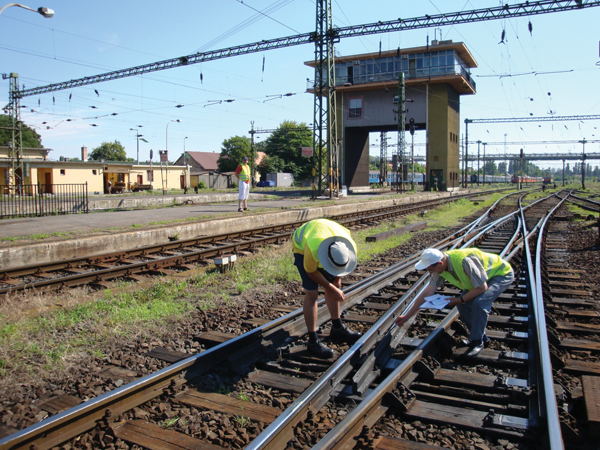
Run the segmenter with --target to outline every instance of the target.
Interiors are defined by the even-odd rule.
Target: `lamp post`
[[[184,193],[188,192],[187,191],[188,183],[188,173],[186,159],[185,143],[187,138],[189,137],[184,137],[183,142],[183,160],[184,166],[186,166],[185,176],[184,187]]]
[[[166,144],[165,146],[166,172],[165,189],[163,189],[163,195],[166,195],[166,192],[168,188],[168,127],[171,122],[174,122],[181,123],[181,119],[177,119],[175,120],[171,120],[167,123],[166,128]],[[162,167],[162,163],[161,161],[161,165]]]
[[[0,8],[0,13],[1,15],[3,11],[9,7],[15,6],[18,7],[41,14],[43,17],[47,18],[51,18],[54,16],[54,12],[52,9],[44,7],[39,7],[37,10],[21,4],[15,3],[10,3]]]
[[[483,141],[480,140],[476,141],[478,145],[477,156],[477,186],[479,186],[480,180],[480,145],[482,142]]]
[[[167,123],[166,128],[166,141],[165,150],[169,151],[168,150],[168,127],[171,122],[174,122],[181,123],[181,120],[179,119],[175,119],[177,120],[171,120]]]
[[[505,133],[504,136],[504,154],[505,172],[505,178],[507,177],[508,163],[506,157],[507,152],[506,143],[507,137],[507,133]]]
[[[486,147],[487,143],[484,142],[483,145],[483,184],[485,188],[485,177],[486,159],[485,160]]]
[[[130,131],[136,131],[137,145],[137,165],[139,165],[140,164],[139,159],[139,138],[144,136],[138,133],[140,131],[134,128],[130,128]],[[138,125],[138,127],[143,127],[140,125]]]

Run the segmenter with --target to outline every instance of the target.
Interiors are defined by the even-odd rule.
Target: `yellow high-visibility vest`
[[[512,269],[509,263],[505,261],[497,255],[483,252],[475,248],[451,250],[445,252],[450,259],[454,270],[458,278],[455,278],[450,272],[446,271],[442,272],[440,276],[458,288],[465,290],[472,290],[474,287],[469,278],[463,269],[462,262],[465,257],[475,255],[483,262],[483,266],[488,276],[488,280],[495,276],[500,276],[507,275]]]
[[[241,164],[241,170],[239,174],[239,177],[240,181],[249,181],[250,177],[250,170],[248,165],[246,164]]]

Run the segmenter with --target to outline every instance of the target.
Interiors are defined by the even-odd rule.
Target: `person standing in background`
[[[243,212],[248,210],[247,205],[247,200],[249,195],[250,177],[250,169],[248,165],[248,157],[244,156],[241,164],[237,168],[234,175],[238,178],[239,188],[239,207],[238,212]]]

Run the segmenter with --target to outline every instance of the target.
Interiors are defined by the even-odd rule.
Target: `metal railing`
[[[65,214],[89,213],[88,192],[87,182],[82,184],[36,184],[0,185],[0,219]]]

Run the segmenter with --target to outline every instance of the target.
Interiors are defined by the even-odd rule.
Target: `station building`
[[[404,72],[406,105],[405,126],[407,131],[406,150],[410,158],[410,137],[408,133],[411,118],[414,122],[415,130],[426,130],[426,159],[427,189],[431,189],[435,179],[439,190],[453,190],[459,188],[460,95],[475,95],[476,87],[469,70],[478,65],[464,43],[434,40],[426,46],[374,53],[335,57],[335,69],[337,133],[341,138],[340,158],[341,184],[356,188],[369,185],[369,132],[398,131],[398,89],[400,72]],[[304,64],[314,67],[314,60]]]

